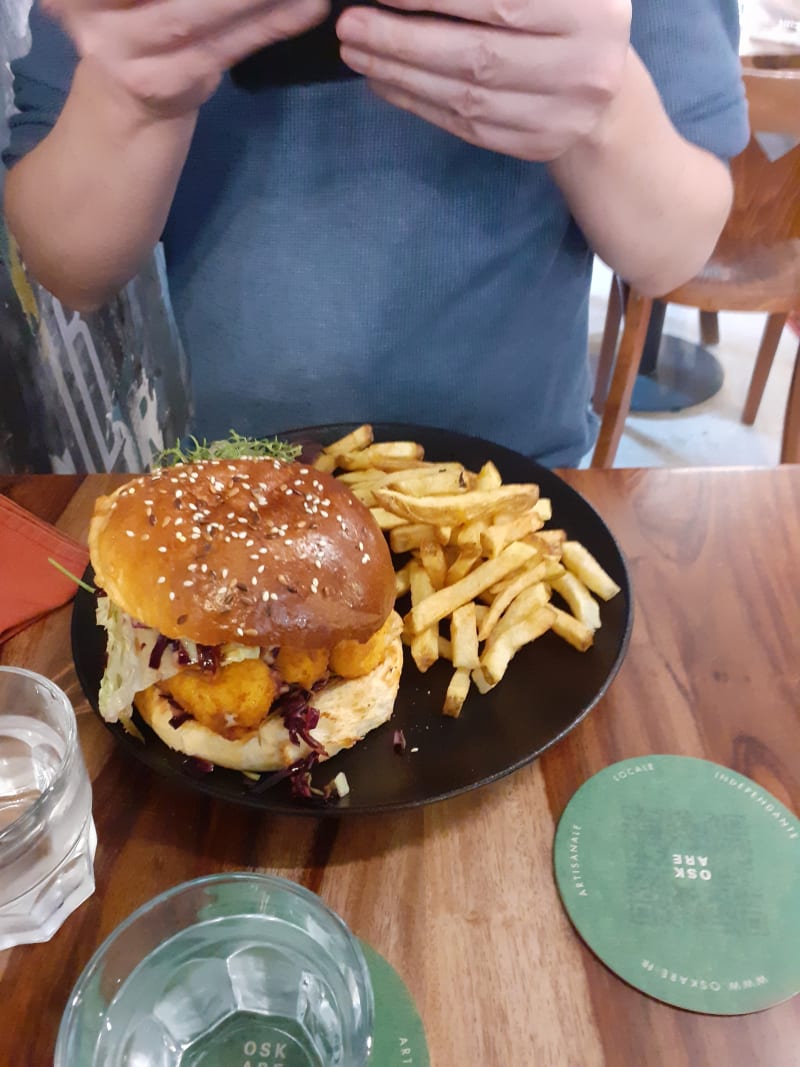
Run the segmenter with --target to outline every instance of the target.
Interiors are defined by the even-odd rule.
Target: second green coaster
[[[569,802],[560,821],[555,840],[555,873],[562,899],[573,924],[591,949],[619,976],[647,994],[681,1008],[719,1015],[748,1013],[765,1009],[800,992],[800,822],[774,798],[750,779],[709,761],[672,756],[651,756],[612,765],[588,780]]]

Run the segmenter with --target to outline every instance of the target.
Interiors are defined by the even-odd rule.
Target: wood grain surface
[[[95,893],[47,944],[0,952],[0,1065],[48,1067],[60,1017],[75,979],[100,941],[141,902],[182,880],[214,871],[257,868],[295,879],[323,896],[354,930],[387,957],[406,980],[424,1018],[434,1067],[753,1067],[800,1066],[800,997],[757,1015],[729,1018],[708,1017],[672,1009],[633,990],[608,971],[578,939],[560,906],[552,875],[552,844],[557,821],[571,795],[588,777],[614,761],[658,752],[710,758],[752,777],[796,812],[800,806],[800,584],[796,565],[800,518],[800,467],[772,470],[570,472],[566,478],[595,505],[619,540],[631,568],[635,593],[635,627],[627,660],[605,699],[575,731],[531,766],[494,785],[425,809],[387,816],[324,821],[269,816],[198,795],[159,779],[122,752],[84,700],[72,669],[68,636],[70,608],[61,609],[0,647],[0,661],[37,670],[64,686],[78,711],[81,741],[93,784],[93,806],[98,835]],[[112,476],[48,477],[0,480],[0,489],[78,538],[85,538],[94,497],[121,480]]]

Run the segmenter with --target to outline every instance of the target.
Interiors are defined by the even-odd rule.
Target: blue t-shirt
[[[196,433],[212,438],[231,429],[261,435],[299,426],[342,421],[405,421],[440,426],[491,438],[551,465],[575,465],[591,446],[594,426],[588,403],[587,331],[591,252],[547,168],[480,149],[374,97],[362,79],[246,92],[227,79],[204,107],[163,236],[173,305],[192,368]],[[737,0],[634,0],[633,42],[660,89],[667,111],[683,136],[726,160],[743,148],[749,136],[737,53]],[[17,107],[5,161],[12,164],[47,134],[62,107],[76,61],[71,44],[51,20],[33,9],[31,54],[14,64]]]

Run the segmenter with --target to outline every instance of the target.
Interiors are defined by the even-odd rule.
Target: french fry
[[[451,618],[450,633],[452,648],[452,662],[455,667],[470,670],[480,665],[479,652],[479,638],[477,624],[475,603],[471,601],[454,610]]]
[[[351,471],[346,471],[337,475],[337,479],[348,486],[359,485],[372,485],[383,484],[386,476],[385,472],[370,468],[364,468]]]
[[[552,518],[552,503],[550,499],[546,498],[540,498],[534,506],[534,510],[539,517],[544,522],[549,522]]]
[[[490,520],[486,518],[479,518],[459,527],[455,534],[455,543],[463,549],[470,550],[480,553],[482,542],[482,538],[489,528],[489,524]]]
[[[503,632],[533,616],[543,607],[548,605],[550,596],[548,588],[544,583],[539,583],[524,590],[514,599],[501,617],[495,624],[492,631],[493,637],[499,637]]]
[[[429,473],[426,467],[417,468],[421,476],[410,478],[404,475],[399,478],[387,478],[383,484],[390,488],[396,488],[405,493],[418,497],[434,495],[458,493],[468,488],[468,478],[472,478],[464,468],[435,469]]]
[[[558,608],[551,606],[554,616],[552,627],[554,632],[560,637],[565,640],[580,652],[585,652],[592,646],[594,639],[593,631],[571,615]]]
[[[439,637],[438,620],[433,620],[424,627],[409,630],[411,634],[410,645],[411,655],[421,673],[425,673],[438,659],[439,651]],[[410,589],[412,605],[420,606],[430,600],[435,594],[429,575],[420,563],[412,560],[410,564]]]
[[[450,566],[447,573],[446,580],[446,585],[453,585],[464,577],[473,569],[480,559],[480,555],[479,551],[470,549],[464,549],[458,555]]]
[[[548,605],[540,609],[533,617],[518,623],[503,632],[498,637],[494,636],[488,640],[482,656],[480,665],[486,679],[491,684],[496,685],[502,679],[511,660],[519,649],[539,638],[551,628],[553,623],[553,611]]]
[[[543,555],[548,556],[557,560],[561,557],[561,547],[566,539],[566,532],[563,530],[556,530],[541,530],[533,534],[529,542],[539,548]]]
[[[514,541],[519,540],[541,529],[543,522],[534,509],[507,521],[486,526],[480,533],[480,542],[483,554],[491,558],[496,557],[506,545]]]
[[[482,491],[487,490],[496,489],[502,486],[502,478],[495,464],[491,461],[487,461],[483,466],[476,477],[475,488]]]
[[[364,424],[324,448],[324,453],[335,457],[343,454],[360,450],[371,444],[374,440],[373,429],[370,424]]]
[[[419,523],[406,523],[393,529],[389,532],[389,541],[392,552],[402,554],[420,547],[423,543],[434,540],[437,535],[437,528],[429,524]]]
[[[524,570],[494,598],[481,624],[478,634],[478,640],[483,641],[488,638],[501,616],[515,599],[527,588],[542,583],[545,566],[542,562]]]
[[[400,526],[407,526],[406,520],[391,513],[380,507],[374,507],[370,509],[373,517],[380,528],[385,532],[390,531]]]
[[[442,545],[435,541],[425,540],[419,547],[419,558],[430,579],[434,589],[439,590],[444,586],[447,572],[447,564]]]
[[[449,639],[446,638],[442,635],[440,635],[438,641],[439,658],[452,662],[453,655],[452,644]]]
[[[395,572],[395,597],[398,599],[410,591],[411,560],[406,564]]]
[[[534,554],[534,550],[520,541],[509,546],[494,560],[485,561],[458,582],[435,592],[419,602],[413,607],[408,617],[410,628],[414,633],[419,633],[429,627],[436,624],[463,604],[470,600],[474,600],[482,591],[521,565]]]
[[[335,469],[337,464],[335,455],[328,454],[323,451],[315,458],[311,465],[316,470],[326,473],[332,473]]]
[[[375,493],[379,503],[389,511],[406,516],[410,522],[425,522],[452,525],[467,523],[500,510],[511,512],[521,512],[533,507],[538,497],[538,487],[531,485],[507,485],[496,489],[484,491],[470,490],[460,494],[444,494],[440,496],[415,497],[385,488],[376,489]]]
[[[594,631],[600,628],[601,623],[598,605],[585,585],[570,571],[550,583],[554,591],[558,593],[567,604],[575,617],[585,625]]]
[[[478,667],[471,672],[471,680],[480,694],[484,695],[494,688],[494,683],[489,682],[482,668]]]
[[[562,560],[566,567],[591,591],[607,602],[619,593],[620,588],[614,580],[610,577],[586,548],[578,542],[566,540],[562,546]]]
[[[421,445],[414,442],[395,441],[378,444],[372,444],[355,451],[337,452],[338,464],[346,471],[368,468],[376,468],[386,471],[394,471],[412,466],[424,459],[424,451]]]
[[[443,714],[450,717],[458,718],[469,691],[470,683],[470,672],[466,669],[460,668],[455,671],[447,688],[443,708]]]

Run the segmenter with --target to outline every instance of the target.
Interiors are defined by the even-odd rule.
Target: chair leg
[[[716,312],[700,311],[700,332],[701,344],[705,346],[715,346],[719,344],[720,339],[718,315]]]
[[[742,422],[746,425],[753,425],[757,414],[779,342],[788,316],[779,312],[768,317],[753,372],[742,416]]]
[[[602,414],[612,375],[623,308],[621,279],[614,275],[612,279],[602,340],[596,374],[592,403],[594,409],[597,414]]]
[[[780,463],[800,463],[800,346],[799,346],[790,387],[784,421],[781,457]]]
[[[627,303],[625,325],[608,396],[604,408],[598,439],[590,465],[595,468],[612,467],[629,409],[635,380],[638,372],[654,300],[642,296],[631,288]]]

